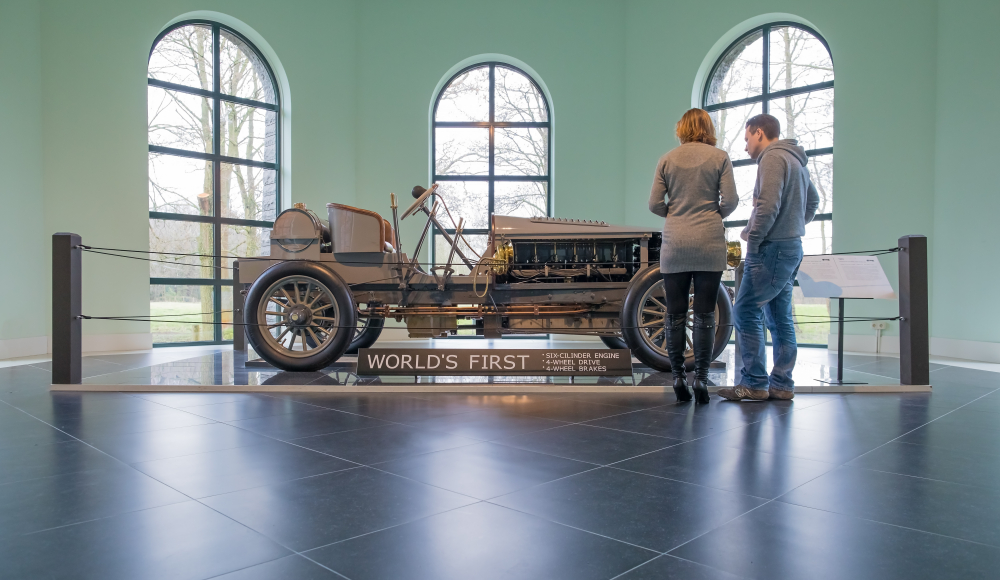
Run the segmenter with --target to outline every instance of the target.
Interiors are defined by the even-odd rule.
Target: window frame
[[[770,92],[770,32],[773,27],[794,27],[810,34],[822,43],[834,68],[832,52],[826,39],[814,29],[801,23],[789,21],[775,21],[750,29],[732,42],[721,53],[713,65],[702,89],[701,105],[704,110],[710,113],[721,110],[752,104],[761,103],[761,113],[769,113],[769,102],[774,99],[828,89],[834,89],[834,80],[827,81],[781,91]],[[733,49],[758,32],[762,35],[762,91],[760,95],[716,104],[708,104],[711,87],[720,66]],[[831,159],[835,149],[831,147],[809,150],[805,152],[808,158],[830,155]],[[735,228],[741,228],[747,225],[748,220],[723,221],[725,231]],[[731,161],[733,167],[749,166],[756,163],[752,158]],[[816,214],[813,221],[826,221],[833,222],[833,213]],[[799,343],[800,347],[826,347],[827,344]]]
[[[147,59],[147,102],[149,86],[203,97],[213,100],[212,127],[213,153],[205,153],[149,144],[147,135],[147,169],[149,153],[212,161],[213,216],[192,215],[168,212],[148,211],[148,219],[204,223],[213,224],[213,264],[214,278],[189,278],[149,277],[150,285],[213,286],[213,340],[160,343],[153,343],[154,347],[231,344],[233,340],[223,340],[222,314],[223,288],[232,288],[234,280],[223,278],[222,229],[227,225],[271,228],[274,221],[231,218],[222,217],[221,196],[221,167],[223,163],[261,168],[275,172],[275,213],[281,213],[281,101],[280,86],[268,60],[248,38],[232,28],[211,20],[191,19],[172,24],[159,33],[151,45]],[[161,40],[175,30],[191,25],[210,26],[212,33],[213,61],[212,80],[213,90],[207,91],[202,89],[151,78],[148,73],[148,64]],[[275,114],[275,161],[272,163],[221,155],[222,137],[220,133],[222,101],[268,110]],[[274,104],[223,94],[221,87],[221,34],[223,30],[241,41],[261,61],[273,88]]]
[[[788,21],[776,21],[756,27],[741,35],[726,47],[714,63],[702,90],[701,105],[704,110],[710,113],[720,110],[751,104],[761,103],[761,113],[768,113],[770,100],[834,88],[834,80],[804,86],[782,91],[770,92],[770,30],[775,27],[793,27],[805,31],[820,41],[826,50],[832,65],[833,57],[829,45],[823,36],[809,26],[800,23]],[[762,93],[757,96],[714,104],[707,104],[713,80],[724,58],[736,47],[749,37],[759,32],[762,34],[763,53],[762,66]],[[835,148],[831,147],[809,150],[805,152],[808,158],[826,155],[833,155]],[[749,220],[724,221],[725,229],[746,226]],[[733,167],[753,165],[755,161],[751,159],[742,159],[731,162]],[[816,214],[814,221],[833,221],[833,213]]]
[[[488,223],[492,223],[495,206],[495,183],[500,182],[544,182],[546,186],[546,215],[552,216],[553,199],[552,182],[552,122],[551,107],[548,97],[534,77],[522,69],[509,63],[500,61],[483,61],[464,67],[452,75],[442,86],[435,97],[431,120],[431,183],[438,183],[444,181],[488,182]],[[494,134],[496,128],[547,128],[546,159],[547,172],[544,176],[495,175],[495,164]],[[440,175],[436,173],[437,155],[437,143],[436,134],[438,128],[489,128],[489,158],[487,175]],[[489,120],[484,122],[464,121],[437,121],[437,113],[442,95],[458,77],[467,72],[489,66]],[[544,102],[547,122],[496,122],[495,117],[495,107],[496,95],[495,72],[497,66],[509,69],[524,76],[541,95]],[[431,238],[429,246],[430,262],[436,265],[436,239],[440,232],[437,227],[432,225]],[[489,235],[490,228],[463,229],[463,235]],[[456,232],[452,227],[443,230],[452,236]]]

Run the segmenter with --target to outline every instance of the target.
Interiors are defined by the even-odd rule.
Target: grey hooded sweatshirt
[[[761,242],[793,239],[805,235],[805,225],[812,221],[819,206],[819,195],[810,179],[805,151],[794,139],[777,140],[767,147],[757,159],[758,169],[753,195],[753,205],[748,223],[744,230],[748,241],[747,254],[758,253]]]

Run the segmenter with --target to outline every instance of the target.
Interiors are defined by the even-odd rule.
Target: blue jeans
[[[792,371],[796,362],[797,350],[792,304],[793,284],[803,255],[801,239],[763,242],[757,252],[746,256],[743,278],[734,307],[735,324],[743,363],[740,383],[751,390],[794,390]],[[774,363],[771,375],[767,375],[764,323],[771,333]]]

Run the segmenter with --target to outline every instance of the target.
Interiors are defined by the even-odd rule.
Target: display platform
[[[656,372],[633,360],[633,374],[629,376],[362,376],[356,373],[356,357],[346,357],[321,372],[286,372],[275,369],[251,352],[245,353],[226,350],[149,366],[90,376],[77,385],[52,385],[52,391],[168,392],[343,392],[352,393],[397,392],[486,392],[509,393],[523,392],[542,393],[565,392],[658,393],[671,390],[672,380],[670,373]],[[845,377],[865,385],[827,385],[821,381],[837,374],[825,349],[801,349],[796,370],[796,394],[830,393],[931,392],[931,386],[901,385],[898,379],[881,374],[845,369]],[[710,392],[735,384],[734,352],[731,345],[712,365],[709,376]],[[490,348],[531,348],[534,343],[543,348],[579,348],[579,342],[567,341],[529,340],[505,341],[489,341]],[[467,342],[469,347],[482,348],[485,341],[427,341],[429,347],[453,348]],[[412,348],[413,341],[404,344]]]

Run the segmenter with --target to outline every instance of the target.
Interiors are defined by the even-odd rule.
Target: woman
[[[697,403],[708,404],[707,381],[714,343],[715,303],[722,274],[726,266],[726,243],[723,220],[735,210],[738,200],[731,162],[726,152],[716,148],[715,128],[709,114],[701,109],[691,109],[684,114],[676,126],[676,133],[681,145],[662,156],[656,168],[649,204],[650,212],[665,218],[660,257],[660,266],[666,297],[666,344],[674,381],[673,386],[678,401],[685,402],[692,398],[687,389],[685,370],[686,326],[690,286],[694,284],[694,318],[692,342],[695,361],[695,379],[692,386]]]

